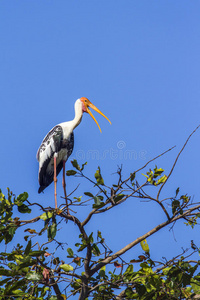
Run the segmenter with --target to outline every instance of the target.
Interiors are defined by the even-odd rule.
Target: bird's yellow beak
[[[100,131],[101,132],[102,132],[100,127],[97,121],[90,110],[89,111],[89,107],[91,108],[100,114],[109,121],[110,125],[111,123],[111,122],[101,111],[86,98],[82,97],[84,98],[81,98],[81,100],[83,103],[85,107],[85,111],[91,116],[97,125]]]

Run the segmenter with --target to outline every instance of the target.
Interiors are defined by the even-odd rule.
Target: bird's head
[[[85,97],[81,97],[80,100],[82,103],[82,111],[88,113],[93,119],[96,123],[101,133],[101,129],[97,121],[89,109],[89,107],[93,109],[100,114],[110,122],[111,125],[111,122],[101,111],[86,98]]]

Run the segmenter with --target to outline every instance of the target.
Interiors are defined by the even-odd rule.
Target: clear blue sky
[[[155,1],[113,0],[89,1],[49,1],[45,0],[35,1],[2,1],[0,3],[0,99],[1,103],[0,132],[1,139],[0,156],[0,187],[5,194],[6,187],[10,187],[16,195],[27,190],[30,201],[40,202],[45,206],[54,206],[53,185],[46,189],[44,194],[38,196],[38,164],[36,160],[36,153],[44,136],[55,125],[61,122],[71,120],[74,116],[74,103],[77,98],[88,97],[112,122],[112,126],[102,117],[95,114],[102,129],[102,135],[89,115],[84,115],[82,122],[75,130],[75,146],[72,158],[76,158],[80,163],[87,162],[86,174],[92,177],[99,164],[106,183],[111,184],[115,179],[116,166],[123,164],[124,178],[147,161],[172,146],[177,145],[176,149],[158,161],[157,165],[169,172],[172,163],[187,137],[200,122],[200,2],[183,0]],[[125,205],[117,207],[103,216],[94,217],[87,231],[100,229],[105,238],[110,239],[109,246],[115,251],[164,220],[164,214],[153,204],[130,200]],[[179,185],[182,193],[187,193],[199,201],[200,159],[199,161],[200,131],[195,134],[179,160],[177,167],[163,193],[164,196],[171,196]],[[174,230],[176,241],[167,228],[148,240],[152,256],[157,259],[179,253],[182,245],[189,248],[191,239],[198,240],[200,235],[180,224]],[[92,187],[83,181],[75,196],[81,196],[84,190],[94,191]],[[69,177],[67,181],[68,193],[75,188],[79,180]],[[66,228],[66,240],[71,239],[75,226],[68,224],[69,232]],[[135,258],[142,252],[139,246],[131,252],[130,257]],[[63,195],[61,184],[61,175],[58,179],[58,195]],[[77,214],[81,221],[85,216],[84,209]],[[68,161],[65,168],[70,169],[72,165]],[[132,159],[125,154],[132,152]]]

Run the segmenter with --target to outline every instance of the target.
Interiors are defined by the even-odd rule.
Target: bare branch
[[[160,196],[161,191],[171,175],[174,169],[179,158],[181,154],[185,148],[188,142],[192,136],[198,129],[200,127],[200,123],[196,128],[189,136],[184,144],[182,148],[178,154],[172,167],[168,176],[167,177],[166,181],[162,184],[158,192],[157,197],[157,201],[159,198],[159,194]]]
[[[22,226],[30,223],[34,223],[38,221],[39,219],[40,221],[40,216],[34,218],[33,219],[27,220],[20,220],[19,219],[20,223],[24,223],[25,224],[20,224],[20,226]]]

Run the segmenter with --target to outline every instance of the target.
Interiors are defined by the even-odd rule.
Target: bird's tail
[[[42,191],[47,187],[45,186],[40,186],[38,190],[38,193],[44,192]]]

